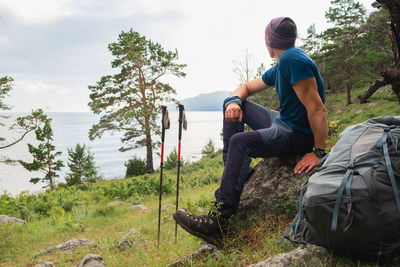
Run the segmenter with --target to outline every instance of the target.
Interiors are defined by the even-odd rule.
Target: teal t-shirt
[[[321,98],[322,102],[324,102],[324,85],[320,74],[316,65],[308,55],[302,50],[296,47],[291,47],[281,54],[278,64],[266,71],[262,76],[263,82],[269,86],[275,86],[276,92],[279,98],[280,104],[280,119],[291,127],[296,128],[306,133],[310,133],[312,132],[308,121],[307,112],[304,106],[298,98],[292,86],[295,82],[310,78],[315,77],[318,88],[318,92]]]

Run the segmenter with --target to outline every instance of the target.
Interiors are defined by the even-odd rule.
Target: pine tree
[[[346,89],[346,105],[351,104],[351,91],[354,81],[355,74],[360,66],[354,57],[358,52],[354,44],[357,43],[360,33],[360,25],[365,21],[366,10],[360,3],[353,0],[333,0],[329,9],[325,14],[327,21],[334,24],[334,27],[330,28],[323,33],[323,37],[325,41],[321,49],[329,63],[323,74],[331,76],[334,84],[342,84]]]
[[[52,143],[53,139],[53,132],[50,124],[51,120],[50,118],[47,118],[42,127],[38,127],[35,131],[36,137],[40,144],[36,147],[28,143],[28,148],[33,157],[33,162],[31,163],[25,162],[19,159],[19,162],[23,167],[29,171],[41,171],[46,175],[43,177],[35,177],[30,179],[30,183],[31,182],[35,184],[41,181],[41,182],[45,183],[44,188],[49,187],[54,190],[55,186],[55,179],[60,176],[57,173],[64,165],[61,160],[56,160],[56,158],[60,156],[62,152],[55,152],[55,147]]]
[[[65,179],[68,185],[81,184],[83,180],[84,172],[84,164],[86,156],[85,149],[85,145],[80,146],[79,142],[75,147],[75,149],[68,149],[68,166],[70,171]]]
[[[177,93],[171,86],[160,79],[169,74],[179,77],[186,76],[182,70],[186,65],[177,63],[178,51],[167,51],[160,45],[132,30],[120,34],[117,42],[111,43],[108,47],[113,56],[112,67],[116,69],[116,74],[104,76],[93,86],[89,86],[91,101],[89,105],[94,114],[102,114],[99,123],[92,126],[88,136],[92,139],[101,137],[104,132],[121,132],[125,135],[120,139],[124,145],[119,151],[126,151],[140,147],[146,147],[146,172],[150,173],[154,172],[153,163],[153,148],[157,145],[152,138],[160,133],[157,118],[160,112],[161,103],[175,100],[171,97]]]
[[[0,150],[8,148],[16,144],[24,139],[26,135],[35,130],[47,119],[47,116],[42,113],[44,112],[40,109],[36,109],[38,110],[33,110],[31,114],[22,117],[18,117],[15,122],[7,129],[14,132],[20,137],[18,137],[11,141],[7,140],[4,136],[0,136]],[[14,79],[8,76],[3,76],[5,77],[0,77],[0,112],[4,110],[10,110],[11,106],[5,103],[4,99],[9,96],[9,93],[12,89]],[[4,156],[0,156],[0,163],[15,163],[15,160]],[[0,114],[0,119],[7,119],[10,117],[4,114]],[[6,125],[0,121],[0,127],[2,128]],[[0,129],[2,133],[4,133],[3,129]]]
[[[4,77],[0,77],[0,110],[7,110],[11,109],[11,107],[5,103],[4,104],[3,99],[9,95],[9,93],[12,89],[12,84],[13,80],[11,77],[5,76]]]
[[[77,143],[74,149],[68,149],[68,156],[69,154],[68,162],[68,166],[70,171],[67,175],[66,179],[67,185],[70,185],[94,182],[98,179],[98,175],[94,160],[94,156],[91,152],[89,148],[84,145],[85,144],[81,145]]]
[[[98,172],[98,168],[96,167],[94,158],[94,154],[91,152],[90,147],[87,147],[86,151],[87,153],[86,158],[84,164],[84,174],[83,181],[86,183],[92,183],[100,179]]]

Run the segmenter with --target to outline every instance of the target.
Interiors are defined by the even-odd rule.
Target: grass
[[[12,198],[4,194],[0,196],[0,212],[28,220],[27,227],[16,225],[0,225],[0,266],[31,266],[51,260],[56,266],[77,266],[84,256],[91,253],[101,255],[108,266],[164,266],[198,249],[203,241],[190,235],[178,227],[178,242],[174,244],[174,234],[175,224],[171,216],[175,207],[162,212],[161,243],[157,246],[158,201],[157,189],[158,172],[154,174],[118,180],[101,181],[87,188],[61,188],[36,197],[22,194],[17,198]],[[210,257],[193,262],[189,262],[188,266],[243,266],[263,260],[273,255],[291,250],[296,247],[287,242],[278,245],[278,241],[289,224],[290,220],[274,218],[246,225],[236,217],[232,217],[232,224],[236,234],[230,234],[218,259]],[[218,187],[223,168],[220,152],[215,156],[206,157],[197,162],[181,167],[180,207],[186,207],[192,212],[198,212],[198,207],[206,209],[213,197],[213,192]],[[367,120],[375,116],[392,115],[399,115],[399,105],[394,95],[387,90],[379,91],[371,98],[371,102],[363,105],[355,104],[345,106],[345,94],[327,95],[328,120],[338,122],[338,133],[350,125]],[[67,251],[60,251],[38,257],[34,255],[46,248],[68,241],[73,238],[86,238],[96,242],[97,246]],[[175,205],[175,186],[176,169],[164,171],[165,183],[163,205]],[[140,231],[136,239],[137,243],[124,251],[120,251],[116,244],[132,227]],[[336,257],[336,266],[366,266],[361,263]],[[132,204],[143,204],[151,208],[150,212],[136,211],[127,209]],[[120,206],[109,206],[108,203],[116,199],[125,202]],[[362,93],[363,89],[352,91],[353,96]],[[330,263],[320,262],[315,266],[330,266]],[[253,160],[253,166],[261,159]]]
[[[152,210],[148,212],[128,210],[129,205],[137,203],[137,197],[133,196],[122,201],[126,203],[120,206],[107,206],[109,200],[103,199],[97,202],[82,203],[65,212],[62,208],[52,209],[47,216],[36,217],[30,220],[26,227],[15,225],[0,225],[0,266],[33,266],[48,260],[59,266],[76,266],[84,256],[91,253],[101,255],[108,266],[164,266],[184,256],[197,249],[202,244],[201,240],[187,233],[178,226],[178,243],[174,243],[174,234],[175,224],[172,218],[173,208],[162,212],[161,239],[160,246],[157,245],[158,197],[154,194],[142,196],[142,203]],[[240,230],[239,234],[229,237],[226,242],[226,248],[219,259],[209,258],[202,259],[199,265],[208,266],[230,266],[237,263],[249,263],[258,261],[269,255],[290,250],[292,247],[287,244],[280,246],[276,243],[288,222],[283,222],[277,231],[277,222],[271,223],[275,227],[270,227],[265,223],[246,230]],[[214,180],[217,174],[222,175],[222,162],[220,153],[215,157],[205,158],[198,162],[182,167],[182,178],[180,201],[180,207],[186,206],[190,211],[198,213],[198,206],[207,210],[219,181]],[[73,238],[86,238],[97,243],[96,247],[82,248],[67,252],[60,251],[38,257],[34,255],[44,249],[67,241]],[[137,239],[138,243],[124,251],[120,251],[116,245],[130,228],[136,228],[139,232]],[[103,187],[126,183],[128,179],[113,181],[102,181],[96,186]],[[172,194],[163,196],[163,205],[175,205],[175,196]],[[170,170],[168,175],[172,175],[177,170]],[[254,160],[253,165],[261,160]],[[237,220],[234,225],[241,225]],[[156,172],[154,176],[159,177]],[[51,194],[57,196],[56,192]]]
[[[85,226],[73,228],[67,218],[55,222],[50,218],[30,222],[26,227],[11,225],[0,226],[1,244],[1,256],[2,266],[31,266],[46,261],[51,261],[58,266],[66,266],[77,265],[86,254],[92,253],[101,255],[105,260],[108,266],[159,266],[164,265],[176,258],[198,247],[199,241],[179,231],[178,244],[174,246],[174,225],[171,217],[173,209],[163,212],[162,223],[161,247],[157,250],[157,230],[158,202],[150,199],[145,202],[152,212],[134,211],[127,210],[128,204],[117,207],[106,216],[96,215],[89,211],[85,212],[84,209],[92,209],[88,207],[80,207],[82,213],[94,215],[76,217],[77,220]],[[97,247],[80,249],[70,252],[57,252],[50,255],[33,258],[36,253],[50,246],[65,242],[73,238],[85,238],[95,241],[98,245]],[[139,244],[121,253],[114,244],[132,227],[139,230]],[[164,204],[173,203],[173,197],[171,196],[165,199]],[[191,198],[198,196],[198,190],[189,193]],[[158,255],[159,261],[154,260],[155,255]]]
[[[160,246],[157,245],[158,195],[153,195],[143,196],[143,204],[150,208],[151,212],[135,211],[127,209],[132,203],[131,199],[124,200],[125,205],[109,207],[106,202],[101,202],[90,205],[77,205],[69,212],[61,213],[56,216],[49,216],[29,221],[26,227],[15,225],[0,225],[0,266],[32,266],[49,260],[58,266],[76,266],[86,254],[98,254],[102,256],[107,266],[164,266],[196,250],[203,242],[199,239],[190,235],[178,227],[178,243],[174,244],[174,232],[175,224],[171,216],[175,209],[173,208],[162,212],[161,239]],[[220,251],[220,257],[216,259],[211,257],[187,264],[191,266],[231,266],[246,265],[258,262],[276,254],[291,251],[295,247],[287,241],[280,245],[278,241],[290,222],[286,219],[280,220],[276,218],[245,225],[236,217],[232,217],[232,224],[235,229],[235,234],[230,234],[225,243],[224,249]],[[205,208],[213,198],[213,193],[219,183],[212,183],[200,186],[189,186],[184,183],[182,187],[180,199],[180,207],[185,206],[196,213],[199,206]],[[78,249],[68,252],[60,251],[34,258],[35,254],[46,248],[68,241],[73,238],[86,238],[96,242],[98,246]],[[120,251],[116,245],[130,228],[138,229],[139,233],[136,239],[138,243],[124,251]],[[195,170],[201,162],[194,165],[188,165],[187,169],[192,169],[192,177],[198,177],[203,173],[203,169]],[[163,197],[163,205],[175,205],[175,196],[171,194]],[[344,258],[342,266],[353,266],[353,262],[346,262]],[[220,155],[212,161],[220,161]],[[102,182],[104,186],[111,182]],[[325,262],[319,266],[328,266]]]
[[[347,126],[359,123],[378,116],[385,116],[400,115],[400,106],[394,93],[386,87],[380,89],[370,98],[370,102],[362,105],[356,103],[346,106],[345,103],[345,94],[327,95],[326,100],[326,105],[328,112],[328,119],[331,121],[337,121],[339,125],[338,131],[342,132]],[[353,99],[354,98],[364,92],[365,88],[354,90],[352,92]]]
[[[156,173],[152,175],[111,181],[102,181],[94,185],[91,189],[84,191],[61,188],[55,191],[44,193],[43,197],[33,198],[24,196],[16,199],[4,197],[0,201],[0,207],[15,212],[12,208],[22,203],[29,214],[33,212],[37,206],[43,207],[42,201],[53,203],[51,208],[45,212],[41,209],[42,214],[27,217],[28,223],[26,227],[15,225],[0,225],[0,266],[32,266],[50,260],[58,266],[76,266],[85,255],[92,253],[101,255],[108,266],[163,266],[177,259],[198,248],[201,241],[179,229],[178,234],[178,243],[174,244],[174,234],[175,224],[172,218],[173,208],[162,212],[161,245],[157,248],[158,195],[153,193],[149,188],[139,186],[144,182],[154,178],[158,179],[160,174]],[[198,162],[182,167],[180,206],[184,205],[197,212],[199,206],[206,209],[212,198],[223,170],[220,152],[217,156],[205,158]],[[78,249],[68,252],[56,252],[35,258],[35,254],[46,248],[68,241],[73,238],[86,238],[97,242],[97,247]],[[116,245],[131,227],[137,229],[140,233],[137,239],[138,243],[125,251],[120,252]],[[72,192],[80,198],[69,211],[63,210],[64,201]],[[150,212],[136,211],[127,209],[130,205],[139,203],[144,204],[152,210]],[[134,186],[133,181],[142,189],[143,194],[139,196],[135,193],[130,196],[126,188]],[[163,205],[175,205],[175,196],[171,194],[164,194]],[[126,203],[120,206],[109,206],[108,204],[113,198],[107,196],[106,192]],[[171,179],[176,174],[176,170],[165,171],[165,179]],[[175,183],[170,186],[175,189]]]

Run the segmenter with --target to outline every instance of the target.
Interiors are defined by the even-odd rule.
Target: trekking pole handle
[[[162,130],[161,141],[164,142],[165,136],[165,130],[164,119],[167,108],[166,106],[162,105],[161,107],[162,111],[162,115],[161,120]]]
[[[179,114],[179,120],[178,118],[179,124],[179,140],[181,140],[182,132],[183,117],[184,111],[184,105],[180,104],[178,104]]]
[[[180,166],[181,152],[181,147],[182,129],[183,119],[184,109],[184,105],[180,104],[178,104],[179,112],[179,119],[178,117],[179,127],[178,144],[178,163]]]

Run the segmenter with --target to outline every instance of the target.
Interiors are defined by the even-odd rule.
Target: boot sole
[[[223,238],[222,237],[218,238],[219,237],[211,237],[207,235],[202,234],[193,230],[187,226],[181,221],[180,221],[179,217],[175,216],[175,214],[173,214],[173,218],[175,219],[176,223],[180,225],[184,230],[193,235],[202,239],[208,243],[213,245],[217,247],[221,247],[223,242],[222,241]]]

